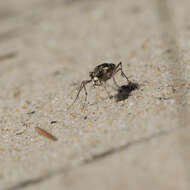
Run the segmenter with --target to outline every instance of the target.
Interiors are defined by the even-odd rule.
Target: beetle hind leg
[[[119,62],[115,69],[114,73],[113,71],[113,76],[118,72],[120,71],[121,72],[121,76],[125,78],[126,78],[126,79],[128,82],[129,84],[130,82],[128,78],[123,71],[122,66],[122,62]]]

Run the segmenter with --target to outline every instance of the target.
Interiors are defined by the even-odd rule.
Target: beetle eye
[[[89,72],[89,75],[92,79],[93,75],[93,72]]]
[[[98,81],[98,78],[96,77],[94,77],[94,81]]]

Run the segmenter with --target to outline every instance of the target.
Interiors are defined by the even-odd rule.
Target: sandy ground
[[[19,0],[0,1],[0,150],[0,189],[5,190],[35,189],[46,190],[54,189],[58,190],[65,189],[72,190],[76,189],[109,190],[139,189],[148,190],[186,190],[190,189],[189,153],[190,139],[189,134],[190,74],[190,27],[189,0],[155,0],[151,1],[145,0],[138,1],[108,0],[97,1],[77,0],[35,0],[31,1]],[[87,85],[88,101],[84,109],[82,108],[85,96],[82,91],[80,97],[71,109],[67,109],[74,99],[81,81],[88,79],[89,71],[92,71],[95,66],[104,62],[112,62],[116,64],[121,61],[123,62],[123,70],[132,82],[138,84],[139,88],[132,91],[127,98],[126,89],[120,93],[114,86],[111,79],[108,84],[108,89],[113,96],[118,94],[124,100],[117,102],[113,99],[108,99],[105,90],[101,87],[93,88],[91,84]],[[36,132],[35,127],[40,127],[55,136],[58,140],[53,142]],[[120,86],[127,84],[125,79],[118,74],[116,78]]]

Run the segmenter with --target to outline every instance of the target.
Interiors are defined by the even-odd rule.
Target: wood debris
[[[39,134],[42,136],[43,136],[53,141],[57,141],[57,138],[43,129],[39,127],[35,127],[35,129],[38,133]]]

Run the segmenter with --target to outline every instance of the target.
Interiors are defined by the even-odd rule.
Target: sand
[[[123,190],[128,189],[157,190],[189,190],[189,161],[190,155],[189,151],[190,139],[189,134],[190,74],[189,11],[190,1],[186,0],[181,1],[175,0],[161,1],[157,0],[127,1],[117,0],[88,1],[82,0],[35,0],[31,1],[19,0],[0,1],[0,135],[0,190],[31,190],[35,189],[46,190],[54,189],[81,190],[87,189],[98,190]],[[88,99],[84,109],[83,106],[85,95],[83,91],[75,104],[68,110],[76,95],[81,82],[89,78],[89,73],[96,66],[105,62],[118,63],[122,61],[124,71],[131,81],[139,86],[126,95],[126,90],[119,92],[112,80],[108,81],[108,90],[114,97],[119,93],[121,100],[117,102],[115,98],[109,99],[103,87],[92,88],[92,84],[87,84]],[[36,127],[43,129],[54,136],[57,142],[37,131]],[[126,81],[118,72],[116,79],[120,86],[127,85]]]

